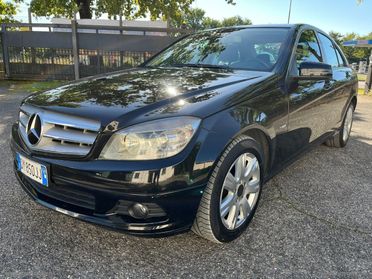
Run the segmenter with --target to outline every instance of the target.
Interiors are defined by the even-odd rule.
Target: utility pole
[[[28,23],[31,24],[32,24],[32,16],[31,9],[32,8],[28,7]],[[29,29],[29,31],[32,31],[32,26],[30,26]]]
[[[371,49],[371,54],[369,58],[368,72],[367,75],[365,86],[365,94],[368,94],[371,89],[372,85],[372,51]]]
[[[74,66],[74,72],[75,80],[77,80],[80,78],[79,69],[79,57],[78,38],[78,32],[77,21],[76,12],[74,15],[74,19],[72,20],[71,21],[72,47],[73,58]]]
[[[289,25],[290,21],[291,14],[292,4],[292,0],[290,0],[289,7],[288,18],[288,22],[287,22]]]

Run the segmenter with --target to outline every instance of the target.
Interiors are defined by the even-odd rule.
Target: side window
[[[296,58],[297,65],[298,67],[301,62],[322,62],[322,58],[319,45],[314,31],[310,30],[306,30],[301,34],[296,50]]]
[[[347,64],[343,58],[343,57],[338,49],[336,47],[336,52],[339,64],[339,67],[343,67],[347,65]]]
[[[338,67],[339,65],[338,59],[337,57],[336,50],[333,43],[329,38],[322,34],[318,33],[319,34],[319,38],[324,50],[325,54],[325,62],[333,67]]]

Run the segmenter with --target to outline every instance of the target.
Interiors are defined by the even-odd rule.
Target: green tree
[[[343,37],[343,35],[341,33],[333,31],[332,30],[329,34],[340,47],[342,47],[342,43],[344,42]]]
[[[93,14],[98,17],[105,13],[110,17],[121,15],[128,19],[143,17],[149,15],[152,19],[161,18],[175,18],[179,17],[182,11],[188,10],[193,0],[155,0],[151,1],[145,0],[67,0],[31,0],[30,6],[33,13],[37,16],[63,16],[68,18],[72,18],[76,12],[79,12],[80,18],[92,18]]]
[[[79,12],[80,18],[92,18],[93,14],[97,17],[101,16],[103,13],[107,13],[110,18],[120,15],[122,15],[127,19],[139,18],[149,16],[153,19],[180,19],[182,15],[188,13],[194,0],[113,0],[31,0],[31,11],[37,16],[63,16],[68,18],[72,18],[76,12]],[[236,4],[231,0],[224,0],[229,4]]]
[[[4,23],[15,22],[14,16],[17,14],[18,7],[18,3],[21,1],[13,1],[15,0],[11,1],[13,2],[0,0],[0,23]]]
[[[354,40],[371,40],[372,38],[372,33],[369,34],[365,36],[359,36],[358,34],[354,33],[349,33],[345,35],[343,35],[337,32],[331,31],[329,34],[335,41],[340,47],[350,62],[359,62],[360,60],[364,60],[368,58],[370,54],[370,49],[366,48],[354,47],[349,47],[343,46],[343,43],[347,41]]]
[[[205,11],[201,9],[197,8],[191,8],[187,13],[183,13],[179,19],[174,19],[170,22],[173,27],[180,28],[188,28],[194,30],[199,30],[204,28],[203,25],[204,18],[205,14]]]
[[[232,26],[245,25],[250,25],[252,24],[251,20],[247,19],[248,18],[243,18],[239,16],[233,16],[235,17],[224,18],[221,23],[221,26],[226,27]]]
[[[178,28],[183,27],[189,28],[193,30],[199,30],[216,28],[221,27],[225,27],[241,25],[248,25],[252,24],[251,20],[237,16],[226,18],[221,21],[209,17],[205,17],[205,11],[201,9],[197,8],[191,8],[187,13],[183,13],[179,19],[175,19],[171,21],[171,25]]]
[[[221,27],[221,22],[219,20],[208,17],[205,17],[203,21],[203,28],[205,29],[209,29]]]

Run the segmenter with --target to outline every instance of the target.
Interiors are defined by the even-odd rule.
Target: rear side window
[[[314,31],[310,30],[306,30],[301,34],[296,50],[296,59],[297,65],[298,67],[300,63],[305,62],[322,62],[322,58],[319,45]]]
[[[347,64],[343,58],[339,50],[336,48],[336,52],[339,64],[339,67],[343,67],[347,65]]]
[[[333,43],[329,38],[324,35],[320,33],[317,34],[319,34],[319,38],[324,50],[325,54],[325,60],[324,62],[332,66],[333,67],[338,67],[339,65],[335,47]]]

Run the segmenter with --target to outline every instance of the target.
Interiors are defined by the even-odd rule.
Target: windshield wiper
[[[231,69],[230,67],[222,65],[206,64],[188,63],[184,64],[172,64],[168,66],[175,67],[189,67],[202,68],[206,68],[223,69]]]

